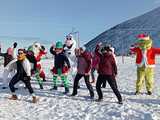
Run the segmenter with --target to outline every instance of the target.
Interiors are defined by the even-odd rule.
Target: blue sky
[[[87,42],[106,30],[115,25],[134,17],[138,16],[155,8],[160,6],[160,0],[0,0],[0,36],[4,36],[27,37],[35,37],[39,38],[43,40],[56,41],[61,40],[63,41],[67,33],[71,32],[72,28],[73,28],[80,33],[80,43],[83,44]]]

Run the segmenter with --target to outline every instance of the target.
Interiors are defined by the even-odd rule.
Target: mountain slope
[[[153,39],[153,43],[155,47],[160,47],[160,13],[160,7],[159,7],[155,9],[142,15],[126,21],[111,28],[112,29],[107,30],[96,37],[86,44],[85,45],[88,50],[91,51],[93,50],[98,42],[102,42],[105,44],[112,44],[115,48],[117,54],[127,54],[129,50],[129,46],[134,43],[136,39],[135,36],[140,33],[146,33],[150,35]]]

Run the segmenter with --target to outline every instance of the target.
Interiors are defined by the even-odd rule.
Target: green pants
[[[39,70],[36,70],[35,76],[37,81],[39,85],[43,85],[43,79],[42,81],[40,76],[39,75],[39,72],[40,74]]]
[[[67,75],[64,75],[62,74],[60,69],[58,69],[58,74],[57,75],[53,75],[53,87],[57,87],[57,81],[58,83],[57,78],[60,77],[64,84],[65,89],[66,88],[69,88],[69,82],[67,78]]]
[[[150,67],[137,67],[137,76],[136,87],[136,91],[140,92],[140,91],[142,88],[144,81],[145,81],[147,91],[148,91],[152,92],[154,79],[153,76],[154,78],[154,68]]]

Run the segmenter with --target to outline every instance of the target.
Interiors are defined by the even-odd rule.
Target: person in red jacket
[[[110,86],[117,97],[118,99],[118,103],[121,104],[122,104],[122,98],[117,86],[116,79],[117,71],[117,67],[116,62],[112,53],[112,51],[109,46],[105,46],[101,51],[101,54],[99,51],[99,44],[96,48],[96,53],[100,58],[99,66],[98,70],[98,74],[99,74],[97,79],[96,88],[99,98],[97,100],[98,102],[102,100],[103,100],[103,94],[101,90],[101,86],[104,82],[105,81],[107,80]]]
[[[77,64],[77,72],[76,76],[74,80],[73,91],[72,96],[78,95],[77,94],[78,84],[80,79],[83,77],[84,77],[85,82],[88,89],[90,93],[90,98],[93,99],[94,97],[94,92],[91,84],[90,83],[89,79],[89,75],[91,68],[91,55],[87,52],[83,49],[85,48],[78,48],[80,49],[76,49],[75,51],[77,58],[78,63]]]
[[[91,75],[91,79],[92,79],[91,83],[95,83],[95,75],[94,75],[96,70],[98,69],[98,64],[100,60],[99,56],[97,56],[95,52],[93,52],[91,53],[92,57],[92,62]]]
[[[37,66],[36,66],[39,72],[39,76],[44,79],[42,80],[45,81],[46,81],[45,77],[46,79],[45,74],[43,68],[42,70],[41,61],[42,57],[48,53],[45,51],[45,47],[41,45],[41,48],[39,53],[36,57],[35,55],[37,62]]]

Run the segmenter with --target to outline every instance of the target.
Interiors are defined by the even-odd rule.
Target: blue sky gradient
[[[160,0],[0,0],[0,36],[4,36],[27,37],[36,37],[45,40],[53,41],[64,40],[66,34],[72,31],[72,27],[73,28],[80,33],[80,43],[83,44],[89,41],[101,33],[113,26],[134,17],[138,16],[155,8],[160,5]]]

